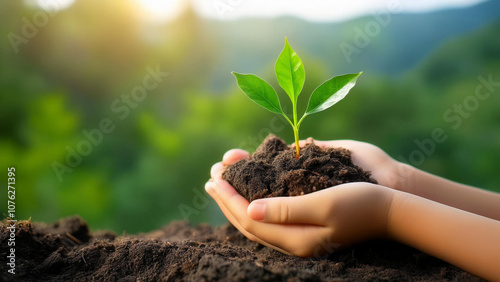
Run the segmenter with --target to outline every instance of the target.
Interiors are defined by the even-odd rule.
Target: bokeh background
[[[16,166],[16,218],[50,222],[67,215],[80,214],[94,230],[103,229],[132,233],[149,231],[175,220],[220,224],[226,221],[216,206],[204,193],[203,185],[209,178],[209,169],[228,149],[238,147],[253,151],[270,131],[292,143],[292,130],[281,117],[268,112],[250,101],[238,89],[230,72],[256,73],[271,83],[278,91],[284,108],[290,107],[274,76],[274,62],[282,48],[285,36],[304,61],[306,81],[301,100],[303,110],[313,89],[332,75],[364,71],[356,86],[344,100],[329,110],[308,118],[301,126],[301,138],[312,136],[317,139],[357,139],[376,144],[395,158],[408,162],[424,170],[461,182],[500,192],[500,1],[478,1],[474,4],[414,12],[404,10],[405,2],[396,2],[355,17],[337,20],[311,17],[306,19],[290,15],[258,17],[235,17],[249,5],[244,1],[206,1],[201,9],[198,1],[164,1],[172,5],[145,4],[135,1],[62,0],[58,5],[47,5],[40,1],[2,1],[0,12],[0,121],[1,215],[6,216],[7,167]],[[442,129],[447,137],[445,142],[429,145],[436,127]],[[97,133],[103,121],[114,131]],[[306,8],[325,12],[325,7],[311,5]],[[156,72],[157,86],[147,77]],[[299,9],[302,4],[290,1],[288,6]],[[475,94],[480,84],[480,98]]]

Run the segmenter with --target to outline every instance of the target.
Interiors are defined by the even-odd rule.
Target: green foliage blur
[[[48,13],[21,1],[4,1],[0,10],[0,125],[0,166],[2,173],[0,214],[6,216],[6,199],[7,167],[16,167],[16,218],[50,222],[67,215],[80,214],[93,230],[104,229],[132,233],[150,231],[176,219],[219,224],[225,222],[223,215],[203,191],[211,165],[221,159],[224,152],[235,147],[254,150],[269,132],[293,143],[293,133],[284,120],[252,103],[237,87],[230,71],[258,73],[279,90],[273,70],[273,65],[286,35],[303,60],[307,76],[299,105],[305,105],[314,87],[333,75],[365,71],[352,92],[332,110],[313,115],[301,125],[301,139],[311,136],[317,139],[357,139],[375,144],[397,159],[408,162],[424,170],[461,182],[500,192],[500,132],[499,128],[500,116],[500,11],[496,0],[468,8],[419,15],[391,14],[389,22],[376,36],[369,36],[366,46],[356,46],[355,37],[377,18],[369,16],[341,23],[309,23],[295,18],[249,19],[234,21],[209,20],[200,17],[189,7],[178,17],[168,22],[151,22],[131,1],[94,1],[78,0],[68,8],[48,15],[46,23],[30,29],[25,22],[44,23],[41,13]],[[139,89],[153,69],[167,73],[157,85],[140,94]],[[441,128],[448,138],[442,143],[431,142],[435,128]],[[339,47],[343,41],[358,50],[347,57]],[[14,40],[19,45],[13,46],[12,34],[23,36],[25,41]],[[482,85],[480,100],[476,94],[478,85]],[[282,102],[286,95],[278,90]],[[23,30],[33,36],[24,37]]]

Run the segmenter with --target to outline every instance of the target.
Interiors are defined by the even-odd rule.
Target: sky
[[[470,6],[486,0],[367,0],[352,0],[348,1],[328,0],[128,0],[137,2],[145,13],[153,20],[164,21],[173,20],[183,12],[190,1],[198,13],[206,17],[221,20],[233,20],[248,17],[272,17],[288,15],[295,16],[310,21],[317,21],[337,22],[375,13],[386,12],[393,13],[408,12],[412,13],[425,12],[449,8]],[[35,4],[45,9],[64,9],[70,6],[75,0],[23,0],[28,3]]]
[[[483,0],[388,0],[356,0],[346,1],[324,0],[233,0],[192,0],[197,10],[202,14],[208,17],[223,20],[230,20],[245,17],[259,16],[272,17],[284,15],[293,15],[311,21],[324,21],[335,22],[347,20],[357,17],[385,10],[389,12],[425,12],[448,8],[469,6],[485,1]]]

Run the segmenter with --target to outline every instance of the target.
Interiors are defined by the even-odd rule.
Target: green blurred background
[[[198,15],[188,1],[170,21],[153,21],[134,1],[117,1],[78,0],[65,9],[49,13],[26,1],[2,1],[0,12],[0,125],[0,166],[2,170],[1,215],[5,216],[7,167],[16,166],[16,218],[50,222],[64,216],[80,214],[93,228],[132,233],[150,231],[176,219],[221,224],[225,219],[214,203],[205,195],[203,187],[208,178],[211,165],[220,159],[227,149],[238,147],[253,151],[267,134],[272,132],[291,143],[293,139],[292,131],[282,118],[266,111],[250,101],[238,89],[230,71],[257,73],[279,90],[274,74],[274,62],[282,48],[285,35],[303,60],[306,71],[306,82],[301,98],[303,111],[309,95],[316,86],[331,76],[351,72],[365,71],[357,85],[346,99],[331,109],[308,118],[301,127],[301,138],[312,136],[317,139],[357,139],[376,144],[395,158],[409,162],[422,169],[461,182],[500,192],[499,168],[500,150],[500,1],[486,1],[473,6],[414,14],[385,12],[378,16],[370,15],[342,22],[309,22],[295,17],[251,18],[236,20],[209,19]],[[142,88],[151,70],[161,71],[159,83],[142,94],[140,101],[125,99]],[[448,139],[443,143],[436,143],[433,150],[422,149],[417,143],[428,142],[436,128],[442,128]],[[99,137],[97,133],[103,120],[110,122],[114,130]],[[474,96],[482,79],[495,81],[481,87],[482,100]],[[283,93],[278,91],[285,108],[290,108]],[[84,132],[95,132],[93,142]]]

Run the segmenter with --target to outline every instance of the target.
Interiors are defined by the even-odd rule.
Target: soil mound
[[[334,253],[327,258],[321,259],[305,259],[286,255],[248,240],[229,224],[214,228],[204,224],[193,227],[184,222],[173,222],[161,229],[146,234],[117,236],[109,231],[90,232],[86,223],[80,217],[74,216],[50,224],[22,221],[16,227],[16,275],[8,274],[4,260],[7,255],[7,247],[0,248],[0,255],[3,259],[0,268],[2,281],[333,281],[385,280],[390,281],[482,281],[476,277],[442,261],[411,248],[396,243],[384,241],[373,241]],[[5,247],[10,236],[7,223],[0,223],[0,244]]]
[[[296,196],[310,193],[337,185],[350,182],[365,182],[378,183],[370,177],[370,173],[353,164],[351,158],[349,150],[341,148],[321,148],[312,143],[302,148],[300,157],[296,159],[294,148],[290,148],[282,139],[270,134],[250,157],[239,161],[227,166],[221,178],[227,181],[244,197],[250,201],[261,198],[284,196]]]

